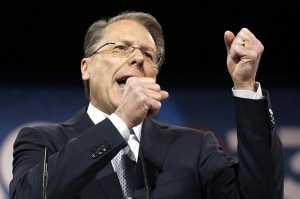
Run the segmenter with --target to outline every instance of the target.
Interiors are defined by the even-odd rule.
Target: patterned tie
[[[123,149],[115,156],[113,160],[115,167],[116,172],[120,182],[120,184],[122,188],[125,199],[126,198],[132,197],[132,195],[134,188],[134,176],[136,163],[134,160],[134,156],[129,146],[128,146]]]

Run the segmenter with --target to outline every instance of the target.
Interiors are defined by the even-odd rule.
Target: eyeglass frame
[[[155,51],[157,55],[157,60],[156,62],[152,62],[156,64],[159,69],[160,67],[164,61],[165,57],[162,55],[163,54],[157,51]],[[112,44],[114,45],[118,43],[115,42],[107,42],[105,43],[99,47],[94,51],[93,51],[89,57],[91,57],[96,54],[100,52],[99,50],[108,45]],[[135,49],[138,49],[143,53],[141,50],[141,47],[127,46],[128,47],[132,48],[132,50],[128,56],[132,53],[133,53]],[[126,46],[125,44],[124,46]]]

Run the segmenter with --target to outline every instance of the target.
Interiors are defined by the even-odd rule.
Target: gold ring
[[[242,40],[242,44],[241,44],[244,48],[245,46],[245,42],[246,44],[245,40]]]

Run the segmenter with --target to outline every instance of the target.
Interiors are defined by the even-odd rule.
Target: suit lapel
[[[137,168],[137,188],[140,189],[145,187],[145,180],[147,180],[151,189],[155,186],[156,179],[161,171],[162,165],[164,161],[166,154],[171,142],[170,143],[171,136],[170,132],[165,129],[168,127],[157,123],[150,119],[144,121],[142,129],[140,145],[140,151],[138,163]],[[144,163],[145,167],[143,171],[142,163]]]
[[[62,134],[66,137],[60,139],[65,139],[69,140],[73,138],[78,137],[80,133],[84,131],[94,125],[93,121],[91,120],[86,111],[86,109],[88,108],[84,107],[76,114],[73,117],[61,124],[62,125],[66,128],[62,129],[64,130],[64,134]],[[59,134],[58,135],[59,137]]]

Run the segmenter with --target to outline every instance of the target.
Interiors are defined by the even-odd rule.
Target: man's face
[[[114,56],[111,50],[120,44],[130,47],[136,47],[144,49],[148,52],[155,52],[156,49],[154,41],[147,29],[137,22],[129,20],[121,20],[110,25],[106,28],[104,37],[99,42],[99,46],[109,42],[116,43],[107,45],[102,48],[94,55],[88,58],[84,58],[81,63],[82,79],[85,80],[89,80],[90,88],[90,99],[92,104],[99,109],[108,114],[113,113],[119,104],[128,78],[133,76],[138,77],[151,77],[155,80],[158,72],[156,64],[151,64],[139,49],[136,49],[126,57]]]

